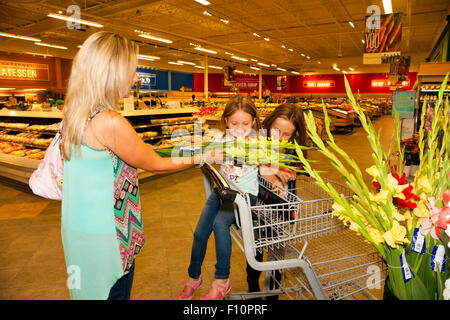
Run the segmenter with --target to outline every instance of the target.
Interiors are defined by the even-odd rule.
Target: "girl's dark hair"
[[[253,129],[258,133],[261,128],[261,124],[257,110],[255,105],[250,96],[236,95],[228,100],[225,108],[221,118],[221,123],[225,131],[226,127],[226,119],[237,111],[241,110],[251,115],[254,121]]]
[[[307,139],[305,123],[303,111],[302,109],[290,103],[280,104],[268,117],[266,117],[263,123],[263,128],[267,130],[267,134],[270,138],[270,129],[274,121],[278,118],[282,118],[291,122],[295,127],[295,131],[290,140],[290,142],[296,141],[299,145],[306,146]]]

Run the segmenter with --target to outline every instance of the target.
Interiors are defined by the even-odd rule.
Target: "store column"
[[[204,93],[205,99],[208,99],[208,56],[205,56],[205,60],[204,77]]]
[[[260,67],[259,72],[259,86],[258,90],[259,94],[259,99],[262,99],[262,70]]]

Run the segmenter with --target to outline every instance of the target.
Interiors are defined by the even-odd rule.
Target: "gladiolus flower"
[[[397,248],[398,244],[409,243],[409,240],[406,238],[407,232],[404,226],[401,226],[395,219],[393,223],[392,229],[388,231],[383,234],[383,237],[388,245],[393,248]]]
[[[430,216],[430,214],[428,210],[423,201],[421,201],[413,211],[414,215],[420,218],[429,218]]]

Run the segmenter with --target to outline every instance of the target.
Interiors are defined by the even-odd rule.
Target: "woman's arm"
[[[100,143],[104,147],[108,148],[113,151],[116,155],[128,164],[134,167],[142,169],[146,171],[158,174],[179,171],[191,167],[195,164],[200,163],[200,156],[195,158],[193,157],[162,158],[156,153],[151,145],[147,144],[137,135],[135,130],[125,118],[115,111],[106,111],[101,113],[91,120],[91,130],[86,130],[86,139],[90,132],[94,139],[90,140],[91,141]]]

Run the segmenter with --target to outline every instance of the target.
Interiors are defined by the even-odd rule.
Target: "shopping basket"
[[[378,253],[369,243],[356,233],[350,230],[331,214],[333,199],[308,176],[300,175],[296,182],[296,187],[281,194],[273,194],[270,182],[262,177],[258,177],[260,190],[256,205],[251,206],[249,196],[233,183],[224,178],[212,165],[205,164],[202,169],[206,198],[214,191],[222,201],[234,202],[236,222],[231,229],[231,234],[234,241],[244,253],[248,263],[253,269],[266,272],[264,289],[258,293],[240,292],[231,294],[230,299],[245,299],[257,297],[284,294],[291,299],[361,299],[360,293],[370,299],[376,298],[367,290],[380,287],[386,277],[387,269]],[[341,194],[349,198],[353,195],[350,189],[335,182],[325,179],[329,183]],[[267,252],[267,261],[260,262],[255,259],[256,252]],[[282,273],[281,279],[274,279],[275,270]],[[269,287],[269,279],[276,282],[276,289]],[[266,201],[267,196],[278,198],[278,201]]]

